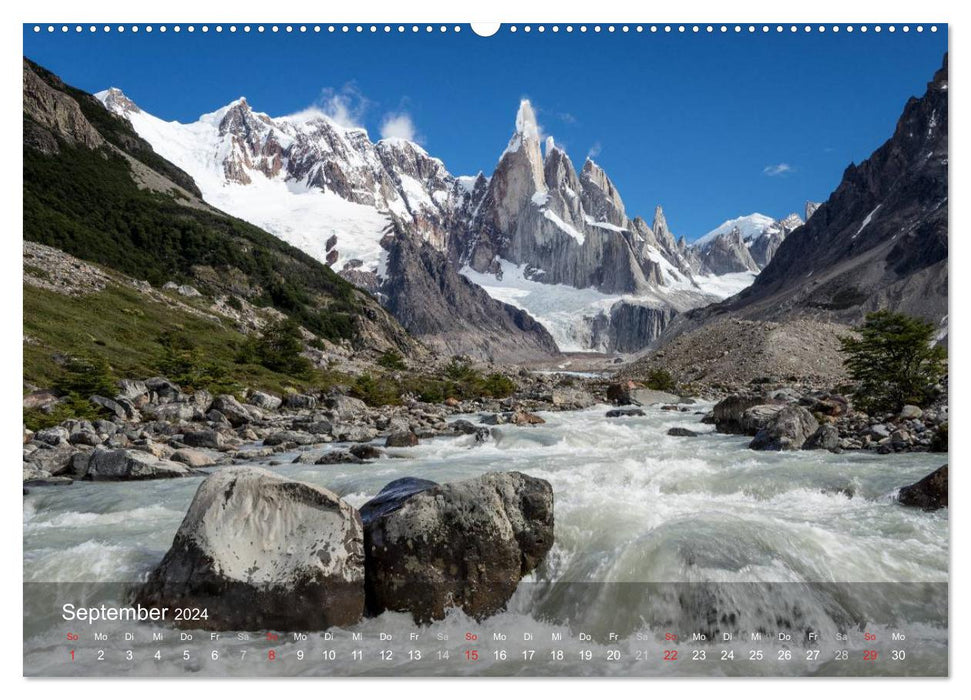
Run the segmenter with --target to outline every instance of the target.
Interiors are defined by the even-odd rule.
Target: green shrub
[[[656,367],[649,370],[644,381],[647,388],[658,391],[673,392],[677,389],[677,383],[672,375],[667,369]]]
[[[210,357],[204,348],[200,347],[188,334],[180,331],[166,330],[156,340],[162,347],[162,357],[157,366],[159,373],[187,390],[207,389],[219,393],[233,393],[240,388],[233,378],[233,373],[230,367],[223,363]]]
[[[387,369],[397,371],[407,370],[407,366],[402,355],[397,351],[392,349],[384,352],[377,361],[377,364]]]
[[[304,344],[299,324],[288,318],[284,318],[267,325],[258,338],[248,339],[241,351],[241,359],[246,362],[254,362],[274,371],[300,377],[307,377],[314,368],[310,360],[302,355]]]
[[[49,413],[37,408],[25,410],[23,414],[24,425],[29,429],[35,431],[55,426],[66,420],[73,419],[95,420],[105,417],[106,411],[97,405],[93,404],[84,397],[76,393],[70,393],[58,401]]]
[[[360,399],[370,406],[394,405],[400,403],[400,387],[391,379],[382,375],[374,376],[369,373],[365,373],[356,378],[350,392],[352,396]]]
[[[899,411],[904,404],[925,405],[930,398],[929,390],[943,377],[946,367],[946,350],[934,342],[935,328],[933,324],[904,314],[884,310],[868,314],[864,323],[855,329],[860,337],[841,337],[840,344],[845,356],[844,363],[856,386],[854,393],[855,404],[864,411]]]
[[[94,395],[113,397],[117,392],[115,379],[107,362],[98,355],[88,357],[71,357],[63,365],[61,374],[56,381],[54,387],[55,391],[62,394],[75,394],[84,398]]]

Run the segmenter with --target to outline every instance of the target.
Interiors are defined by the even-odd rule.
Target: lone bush
[[[946,350],[934,342],[935,328],[933,324],[904,314],[884,310],[867,314],[865,322],[855,329],[859,337],[840,337],[841,347],[846,356],[843,362],[855,383],[854,403],[865,411],[898,411],[906,404],[925,405],[931,397],[931,390],[942,378],[946,370]]]

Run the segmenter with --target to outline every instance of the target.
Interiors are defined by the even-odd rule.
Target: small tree
[[[854,395],[857,406],[868,411],[897,411],[905,404],[923,405],[929,398],[929,389],[941,379],[945,372],[946,352],[944,348],[934,343],[934,324],[900,313],[884,310],[867,314],[864,323],[856,329],[859,337],[840,337],[841,349],[847,355],[843,362],[857,385]]]
[[[239,353],[239,359],[244,362],[254,362],[274,371],[298,377],[307,376],[314,366],[303,354],[304,344],[299,324],[288,317],[267,324],[259,338],[249,340]]]

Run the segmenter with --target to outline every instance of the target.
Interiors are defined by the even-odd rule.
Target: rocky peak
[[[808,222],[811,217],[819,207],[821,203],[807,200],[805,204],[805,212],[804,221]]]
[[[596,222],[605,222],[622,227],[626,225],[627,221],[624,206],[618,191],[603,169],[592,160],[587,158],[581,171],[580,180],[582,188],[583,204],[585,212]]]
[[[121,115],[128,113],[141,113],[140,108],[118,88],[112,87],[97,95],[96,96],[104,103],[108,110]]]
[[[668,247],[673,247],[677,245],[674,238],[673,234],[670,230],[665,217],[662,207],[658,205],[655,210],[654,218],[652,228],[655,236],[660,242]]]

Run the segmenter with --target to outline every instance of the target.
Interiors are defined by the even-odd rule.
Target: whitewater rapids
[[[291,478],[321,484],[359,507],[393,479],[409,475],[445,482],[497,470],[518,470],[551,482],[555,501],[555,543],[545,563],[521,584],[506,612],[479,623],[457,612],[421,631],[419,641],[407,638],[416,629],[405,614],[387,613],[335,634],[340,640],[362,631],[364,659],[356,663],[314,661],[336,646],[321,634],[280,644],[275,664],[259,664],[238,654],[254,642],[228,638],[196,646],[189,661],[156,662],[149,628],[132,642],[112,646],[106,659],[89,672],[105,674],[383,674],[772,674],[873,672],[854,659],[833,661],[836,634],[877,630],[884,640],[892,630],[907,630],[907,673],[947,673],[948,510],[926,513],[896,504],[896,489],[924,477],[947,460],[945,455],[805,452],[773,453],[747,450],[745,437],[716,434],[698,421],[708,405],[696,404],[687,413],[648,408],[644,417],[607,419],[605,405],[578,412],[542,413],[547,423],[536,427],[503,425],[481,446],[469,436],[430,439],[369,464],[320,466],[289,463],[297,452],[273,456],[281,465],[253,461]],[[51,600],[120,591],[145,578],[166,552],[199,483],[198,478],[34,488],[24,499],[25,671],[32,674],[68,675],[62,622]],[[667,631],[684,636],[703,631],[710,635],[731,633],[740,658],[727,664],[714,661],[721,646],[709,646],[708,662],[664,664],[661,652]],[[747,635],[762,628],[772,636],[780,625],[791,632],[794,642],[765,641],[765,660],[749,661]],[[578,645],[551,639],[556,631],[567,641],[581,632],[591,636],[592,663],[577,657]],[[470,631],[482,639],[480,661],[470,665],[456,660],[470,645],[463,641]],[[818,659],[803,658],[808,633],[820,635]],[[696,438],[667,436],[670,427],[686,427],[703,433]],[[798,656],[796,664],[776,656],[785,647]],[[706,647],[680,641],[685,655]],[[162,648],[171,656],[182,647],[168,641]],[[77,647],[95,653],[97,643],[80,641]],[[609,649],[618,652],[611,663],[600,661]],[[452,650],[448,662],[436,659],[442,649]],[[494,657],[499,644],[508,653],[506,660]],[[555,659],[556,648],[565,648],[566,662]],[[379,651],[393,647],[396,654],[384,660]],[[509,642],[493,642],[493,634],[507,635]],[[380,641],[380,632],[392,634],[394,642]],[[521,653],[528,647],[536,651],[529,661]],[[134,650],[130,661],[120,649]]]

